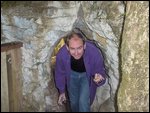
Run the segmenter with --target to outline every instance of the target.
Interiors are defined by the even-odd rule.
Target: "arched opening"
[[[115,102],[112,92],[112,86],[111,86],[112,84],[108,82],[112,82],[113,81],[109,80],[110,78],[108,77],[108,80],[105,86],[102,87],[97,89],[97,92],[94,103],[93,104],[91,107],[91,111],[106,111],[104,110],[110,111],[114,111],[114,100]],[[54,78],[55,63],[56,59],[56,55],[61,47],[64,45],[64,37],[60,38],[59,39],[56,43],[55,43],[53,51],[51,55],[51,59],[50,57],[51,63],[51,67],[52,75]],[[98,40],[94,40],[94,38],[90,39],[87,36],[86,39],[86,40],[93,41],[93,43],[97,44],[96,45],[101,51],[104,56],[104,57],[108,57],[107,56],[105,53],[104,49],[102,47],[101,48],[99,44],[101,44],[101,38]],[[70,109],[68,103],[66,104],[62,106],[61,105],[61,110],[64,111],[69,111]],[[106,64],[107,69],[108,67],[107,71],[109,71],[108,64]],[[84,32],[86,36],[88,34],[86,34],[87,32],[90,33],[87,30],[86,32]],[[107,61],[104,62],[107,63]],[[104,58],[105,59],[106,61],[106,58]],[[56,99],[55,101],[57,101]]]

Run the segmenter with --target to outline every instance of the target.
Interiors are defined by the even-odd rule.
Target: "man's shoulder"
[[[87,48],[93,50],[97,50],[98,48],[94,42],[92,41],[86,41],[86,44]]]
[[[100,47],[97,46],[94,42],[95,41],[87,41],[86,44],[86,50],[89,56],[89,54],[92,54],[93,57],[98,55],[101,54],[102,54],[101,51]]]
[[[57,56],[63,57],[64,56],[67,54],[67,50],[66,45],[63,45],[59,50],[57,54]]]

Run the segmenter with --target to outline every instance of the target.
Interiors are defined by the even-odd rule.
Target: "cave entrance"
[[[102,53],[103,57],[104,57],[104,61],[108,77],[106,81],[105,85],[101,86],[103,87],[98,87],[97,90],[94,102],[93,103],[91,106],[91,111],[115,111],[115,100],[116,102],[114,95],[115,95],[118,81],[119,80],[115,78],[118,74],[115,75],[115,73],[119,72],[117,70],[117,68],[110,68],[118,65],[115,61],[117,61],[113,59],[118,57],[117,55],[118,53],[116,52],[115,54],[114,51],[112,56],[110,56],[110,52],[112,51],[112,48],[108,48],[106,48],[110,46],[109,44],[105,46],[102,45],[106,45],[105,44],[103,40],[104,38],[99,36],[99,38],[96,34],[92,36],[91,35],[92,39],[88,39],[89,35],[86,34],[94,34],[94,32],[92,33],[86,33],[89,32],[85,30],[85,35],[88,36],[88,37],[84,37],[87,39],[85,40],[91,41],[99,48]],[[54,45],[53,51],[50,58],[52,75],[54,78],[54,71],[56,59],[56,55],[61,47],[65,44],[64,39],[65,39],[65,35],[64,37],[58,39],[56,43]],[[68,111],[71,110],[67,108],[69,108],[68,105],[64,105],[62,110],[61,108],[60,112],[61,111]],[[115,48],[113,48],[113,49],[117,49]],[[116,55],[116,57],[113,56]],[[98,37],[95,37],[96,36]],[[110,50],[107,50],[108,49]],[[109,76],[110,75],[112,76]]]

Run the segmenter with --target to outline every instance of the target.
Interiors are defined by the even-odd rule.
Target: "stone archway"
[[[106,69],[108,76],[108,77],[107,81],[105,85],[97,89],[97,90],[96,96],[94,102],[91,107],[91,110],[94,111],[116,111],[115,106],[115,100],[116,102],[115,97],[116,89],[113,87],[117,87],[117,82],[118,84],[119,80],[114,83],[113,82],[113,78],[114,80],[113,76],[109,76],[109,74],[113,71],[115,73],[119,70],[110,69],[112,68],[108,66],[110,66],[113,65],[108,63],[113,62],[111,58],[107,58],[107,53],[104,53],[107,51],[104,51],[105,47],[105,41],[102,40],[106,40],[105,39],[97,34],[93,31],[89,32],[90,30],[84,26],[82,26],[81,30],[84,31],[85,34],[83,35],[86,35],[87,40],[90,40],[94,42],[95,44],[96,42],[97,48],[98,46],[101,50],[103,54],[105,61]],[[63,46],[64,42],[63,43],[63,38],[59,38],[55,43],[53,46],[53,51],[50,58],[52,60],[50,61],[51,67],[50,65],[51,69],[52,73],[51,73],[53,77],[54,72],[55,58],[55,56],[60,48]],[[88,34],[93,34],[95,35],[90,38],[92,39],[88,39]],[[62,106],[63,110],[66,110],[66,106]],[[74,27],[76,26],[80,27],[75,22]],[[116,53],[113,53],[117,55],[118,54],[116,50]],[[57,95],[58,97],[58,93],[57,91]],[[55,101],[57,101],[56,99]],[[96,36],[98,37],[95,37]]]

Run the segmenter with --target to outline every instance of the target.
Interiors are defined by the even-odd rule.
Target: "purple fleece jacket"
[[[104,84],[106,80],[106,75],[104,65],[104,63],[102,55],[100,51],[92,42],[87,41],[85,42],[86,46],[83,57],[87,75],[89,81],[90,95],[90,102],[92,105],[96,92],[96,88]],[[71,66],[70,57],[71,57],[68,50],[67,49],[65,44],[59,51],[56,56],[55,74],[55,80],[56,86],[58,89],[60,93],[64,93],[69,80],[69,77],[71,73]],[[93,80],[93,78],[96,73],[98,73],[102,75],[105,79],[97,85]]]

